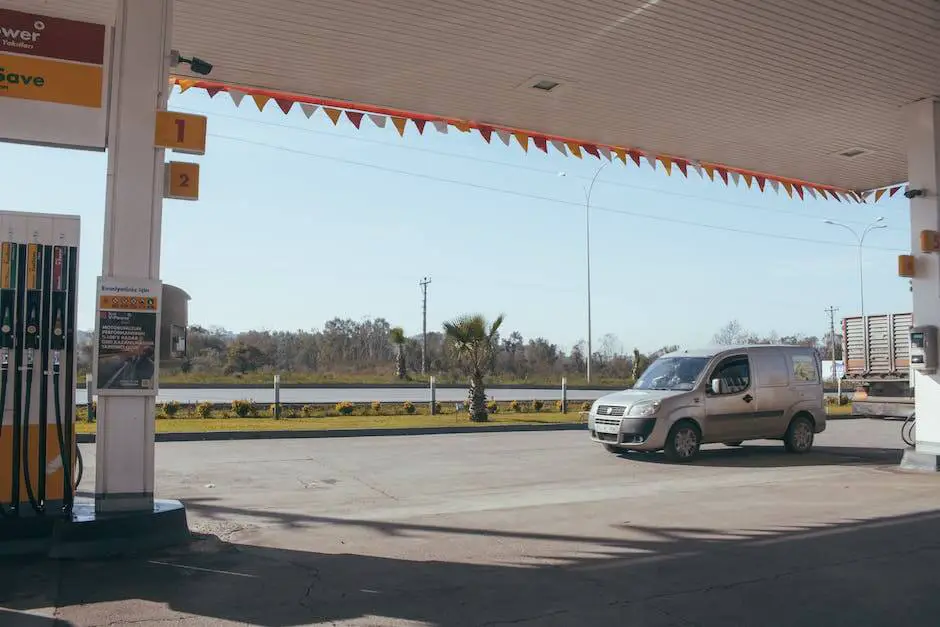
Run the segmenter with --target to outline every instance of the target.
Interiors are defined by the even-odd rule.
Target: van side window
[[[718,379],[721,380],[721,388],[722,394],[735,394],[745,391],[750,385],[750,373],[749,362],[747,356],[735,356],[727,359],[719,364],[713,372],[710,380]]]
[[[819,379],[816,365],[816,361],[812,356],[795,354],[791,356],[793,377],[795,382],[802,383],[817,383]]]

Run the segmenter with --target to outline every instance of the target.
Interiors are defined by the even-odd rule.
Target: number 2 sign
[[[205,155],[207,127],[207,120],[205,116],[166,111],[157,111],[155,137],[155,146],[172,150],[181,153],[200,155]]]
[[[165,165],[166,171],[166,178],[164,188],[164,197],[173,199],[188,200],[198,200],[199,194],[199,164],[184,162],[170,162]]]

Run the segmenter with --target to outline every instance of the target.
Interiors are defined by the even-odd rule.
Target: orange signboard
[[[158,297],[101,295],[99,303],[101,310],[143,311],[152,311],[154,312],[158,310]]]
[[[167,179],[165,183],[165,197],[173,199],[188,200],[198,200],[199,194],[199,177],[200,167],[198,163],[180,162],[170,162],[166,164]]]
[[[199,155],[205,154],[207,127],[207,120],[205,116],[180,113],[169,111],[158,111],[156,120],[155,137],[155,145],[178,152]]]
[[[92,66],[31,57],[0,54],[0,97],[6,97],[96,108],[102,107],[103,69],[99,66]]]

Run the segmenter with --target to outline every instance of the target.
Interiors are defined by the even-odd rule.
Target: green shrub
[[[371,408],[373,412],[377,415],[381,415],[382,405],[380,401],[373,401],[371,404]]]
[[[280,414],[282,418],[294,418],[297,413],[294,407],[289,405],[281,405]]]
[[[196,415],[201,418],[206,419],[210,418],[212,414],[213,408],[212,404],[208,402],[201,402],[196,405],[195,410]]]
[[[544,405],[543,401],[537,399],[532,402],[532,407],[535,412],[540,412],[544,406]]]
[[[847,395],[843,394],[842,393],[839,397],[839,405],[843,406],[849,404],[849,399]]]
[[[317,413],[317,408],[313,405],[307,404],[302,407],[301,411],[304,417],[312,417]]]
[[[349,401],[343,401],[336,404],[335,409],[339,414],[344,416],[348,416],[352,414],[355,408],[353,404]]]
[[[255,415],[257,411],[253,402],[249,400],[235,400],[231,402],[232,411],[238,418],[243,418]]]
[[[523,404],[520,403],[516,400],[514,400],[510,402],[509,408],[513,411],[518,413],[522,411],[524,408]]]
[[[410,401],[405,401],[402,406],[402,408],[405,412],[405,413],[410,415],[416,413],[416,407],[414,403]]]
[[[555,403],[555,407],[557,412],[562,412],[564,408],[564,404],[563,404],[562,400],[557,400]]]
[[[181,404],[177,401],[170,401],[162,405],[162,412],[166,417],[172,418],[176,416],[179,412],[181,408]]]
[[[434,405],[434,409],[436,414],[441,414],[442,412],[442,404],[439,402],[435,402]]]
[[[487,411],[492,414],[498,413],[499,409],[499,407],[496,401],[489,401],[487,404]]]
[[[587,412],[590,411],[591,407],[591,403],[587,401],[583,401],[581,405],[581,411]]]

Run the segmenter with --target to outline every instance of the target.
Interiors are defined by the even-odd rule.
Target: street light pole
[[[591,383],[592,341],[592,321],[591,298],[591,251],[590,228],[590,205],[591,197],[595,183],[600,173],[610,162],[605,162],[596,170],[588,187],[584,188],[585,200],[586,253],[587,289],[587,345],[586,378],[587,383]],[[560,171],[559,176],[566,176],[566,173]]]
[[[887,228],[883,223],[884,217],[878,217],[875,221],[868,225],[860,235],[856,230],[846,224],[830,220],[823,220],[827,224],[841,227],[849,231],[855,238],[857,242],[859,281],[860,299],[860,314],[863,321],[865,316],[864,295],[863,256],[863,246],[865,238],[872,230]]]

